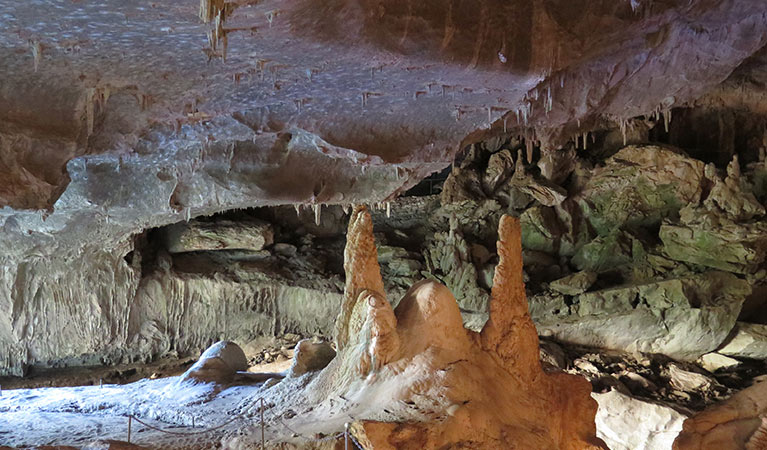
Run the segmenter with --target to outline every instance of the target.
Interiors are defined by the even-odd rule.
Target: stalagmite
[[[365,207],[360,205],[355,207],[349,219],[349,224],[347,234],[347,244],[344,254],[344,269],[346,273],[346,280],[343,299],[339,316],[336,322],[335,340],[338,351],[342,351],[347,344],[350,336],[357,332],[362,324],[349,324],[352,315],[352,311],[361,292],[366,289],[383,294],[384,288],[377,256],[377,251],[373,234],[373,226],[371,218]]]

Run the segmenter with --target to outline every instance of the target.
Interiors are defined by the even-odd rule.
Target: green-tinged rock
[[[729,335],[734,326],[744,300],[751,290],[747,282],[734,275],[722,272],[714,271],[690,277],[614,288],[579,295],[570,309],[574,313],[566,319],[536,317],[539,334],[553,337],[561,341],[575,344],[633,352],[661,353],[678,360],[694,360],[706,353],[716,350]]]
[[[478,285],[478,272],[472,261],[470,246],[458,229],[450,232],[441,232],[435,233],[434,238],[430,241],[424,254],[426,266],[426,271],[422,272],[424,276],[435,278],[447,286],[454,295],[462,310],[474,312],[486,312],[489,299],[489,293]]]
[[[666,222],[660,227],[660,236],[665,254],[672,259],[737,273],[753,273],[759,270],[767,258],[767,223],[762,222],[748,223],[736,223],[724,217],[716,216],[702,208],[698,208],[686,212],[685,216],[693,216],[677,224]]]
[[[419,261],[412,259],[402,258],[404,259],[397,259],[389,261],[387,265],[391,272],[395,276],[405,276],[414,277],[422,270],[422,265]]]
[[[409,252],[405,249],[401,247],[390,246],[386,245],[378,245],[378,259],[379,263],[388,263],[393,260],[398,259],[403,259],[409,257]]]
[[[621,150],[607,160],[604,166],[596,169],[583,190],[580,202],[581,208],[595,230],[601,235],[607,235],[620,228],[630,229],[658,225],[663,218],[676,216],[680,208],[690,203],[696,203],[700,200],[704,166],[702,162],[666,148],[655,146],[630,146]]]
[[[553,294],[540,294],[530,297],[528,301],[530,314],[534,320],[551,320],[551,318],[556,316],[563,317],[570,315],[570,309],[563,295]]]
[[[631,263],[634,259],[635,252],[638,258],[643,257],[644,251],[640,242],[627,233],[620,232],[616,232],[605,236],[598,237],[589,243],[581,247],[575,254],[572,259],[572,264],[580,270],[585,270],[597,272],[602,272],[616,269]]]
[[[594,283],[597,279],[597,275],[595,272],[587,271],[581,271],[554,281],[550,283],[549,287],[553,290],[565,295],[574,296],[582,293],[588,290]]]
[[[536,206],[526,210],[520,217],[520,221],[522,230],[522,245],[524,249],[535,250],[550,253],[556,253],[559,240],[562,234],[562,226],[553,208],[540,206]]]

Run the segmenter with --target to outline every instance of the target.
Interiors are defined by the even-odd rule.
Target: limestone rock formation
[[[706,353],[716,350],[726,339],[735,325],[743,301],[750,292],[748,283],[731,274],[720,272],[709,272],[701,275],[612,288],[581,294],[575,298],[571,307],[572,316],[565,318],[542,316],[536,317],[538,330],[542,335],[551,336],[561,341],[596,347],[664,354],[680,360],[694,360]]]
[[[724,355],[736,357],[758,359],[767,359],[767,325],[763,324],[758,324],[738,322],[734,328],[732,334],[718,351]]]
[[[735,394],[730,398],[695,415],[685,421],[681,432],[674,442],[673,450],[681,450],[727,449],[754,450],[765,448],[765,417],[767,417],[767,383],[761,382]]]
[[[264,221],[253,220],[246,222],[240,221],[236,222],[223,220],[212,222],[193,220],[187,223],[182,221],[166,228],[166,242],[167,250],[172,253],[206,250],[225,250],[230,249],[258,251],[273,244],[273,232],[270,225]]]
[[[538,338],[527,310],[522,271],[521,233],[518,220],[504,216],[499,229],[498,253],[501,258],[494,277],[489,321],[480,335],[464,329],[456,300],[445,286],[429,279],[416,283],[399,303],[392,316],[379,288],[380,278],[373,274],[375,249],[367,211],[357,208],[350,223],[346,265],[348,286],[358,294],[339,316],[340,341],[345,343],[334,360],[307,388],[311,396],[324,404],[338,397],[376,404],[376,412],[366,410],[351,430],[364,448],[386,449],[420,447],[425,449],[452,447],[504,449],[513,444],[527,448],[553,448],[570,449],[605,448],[595,434],[594,417],[596,405],[589,396],[590,385],[582,379],[562,373],[543,373],[539,359]],[[397,423],[388,423],[383,417],[398,417]],[[361,374],[358,370],[360,362],[367,364]],[[366,282],[372,283],[373,289],[367,290]]]
[[[720,213],[692,205],[682,210],[679,223],[663,222],[659,235],[663,242],[663,250],[671,259],[693,263],[708,267],[740,273],[753,273],[759,270],[767,258],[767,225],[763,222],[736,222]]]
[[[571,296],[581,294],[589,289],[597,279],[597,274],[589,271],[582,271],[554,281],[550,285],[551,289],[566,295],[570,295]]]
[[[436,278],[446,285],[457,299],[462,310],[477,312],[486,312],[488,297],[487,292],[478,285],[479,276],[477,267],[473,262],[471,247],[458,228],[450,231],[435,233],[434,238],[429,244],[425,253],[426,274]]]
[[[640,226],[659,224],[663,218],[677,215],[680,208],[690,203],[697,203],[701,198],[702,185],[704,177],[704,164],[668,148],[649,145],[643,146],[628,146],[609,158],[603,167],[596,168],[581,194],[580,204],[594,229],[601,235],[609,234],[620,228],[629,229]]]
[[[609,392],[592,394],[599,404],[597,419],[599,435],[607,444],[611,450],[644,450],[669,449],[681,429],[684,421],[689,415],[659,402],[645,401],[611,389]]]

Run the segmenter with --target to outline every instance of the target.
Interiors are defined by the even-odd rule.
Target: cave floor
[[[130,442],[150,449],[260,448],[260,399],[264,398],[264,419],[267,444],[278,442],[285,448],[295,445],[299,448],[314,448],[325,443],[332,444],[334,430],[342,429],[349,415],[316,411],[308,415],[296,414],[301,408],[301,396],[296,394],[312,379],[312,373],[302,377],[286,379],[274,386],[264,383],[216,387],[212,384],[197,384],[181,383],[178,376],[155,379],[145,379],[125,385],[82,386],[3,390],[0,399],[0,445],[21,448],[49,445],[81,447],[96,441],[128,441],[128,417],[132,416],[164,431],[159,431],[132,420]],[[328,416],[320,419],[318,412]]]
[[[258,397],[262,389],[261,385],[227,387],[216,394],[208,385],[178,386],[178,376],[161,379],[146,379],[126,385],[111,385],[5,390],[0,398],[0,442],[10,446],[27,447],[42,445],[64,445],[81,446],[95,440],[128,440],[128,416],[133,415],[154,426],[178,433],[193,433],[217,426],[232,419],[230,413],[248,399]],[[136,422],[132,423],[131,442],[151,448],[213,448],[227,430],[238,426],[236,418],[230,425],[209,433],[183,435],[164,433],[150,429]]]

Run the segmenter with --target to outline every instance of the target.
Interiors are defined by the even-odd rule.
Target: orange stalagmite
[[[499,261],[494,274],[490,305],[490,317],[481,334],[483,348],[499,357],[503,366],[512,374],[527,382],[533,382],[542,372],[540,363],[538,338],[536,330],[529,313],[523,278],[523,267],[521,241],[521,228],[519,219],[503,215],[499,225],[497,248]]]
[[[355,419],[350,431],[363,448],[377,450],[463,448],[502,449],[597,449],[606,447],[596,436],[595,416],[598,405],[590,396],[592,386],[585,379],[563,373],[544,373],[539,360],[538,336],[528,311],[522,274],[521,237],[519,220],[504,216],[500,222],[498,249],[500,261],[496,269],[490,307],[490,319],[481,334],[464,329],[458,303],[447,287],[434,280],[422,280],[413,285],[393,311],[384,294],[377,258],[371,217],[364,207],[356,207],[351,217],[345,253],[346,291],[336,330],[337,358],[306,387],[307,401],[318,404],[313,411],[331,410],[337,398],[346,399],[346,413]]]

